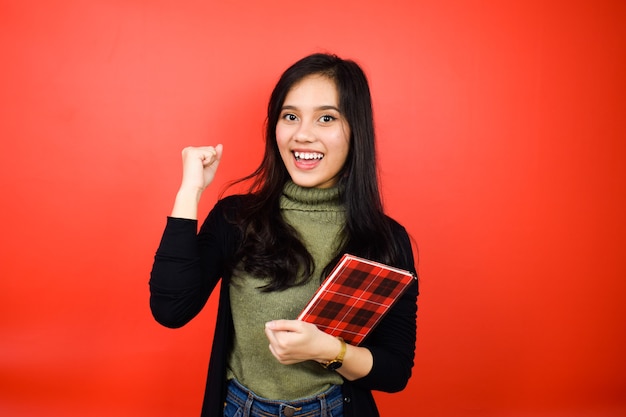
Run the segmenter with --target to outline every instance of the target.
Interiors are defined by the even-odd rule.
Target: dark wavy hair
[[[342,198],[346,211],[346,223],[341,234],[340,250],[325,269],[326,274],[345,252],[391,264],[398,262],[399,250],[392,236],[390,219],[385,216],[379,191],[372,106],[369,86],[366,76],[360,66],[351,60],[344,60],[335,55],[318,53],[302,58],[287,69],[279,79],[269,99],[265,129],[265,148],[263,160],[256,170],[249,175],[234,182],[250,181],[249,194],[243,207],[237,214],[236,222],[243,236],[242,243],[236,257],[242,260],[244,271],[258,277],[271,277],[270,282],[262,288],[266,291],[280,290],[306,282],[311,279],[314,268],[314,261],[292,227],[283,220],[279,207],[279,201],[284,185],[290,178],[279,152],[276,139],[276,127],[285,98],[293,86],[310,75],[323,75],[335,82],[339,98],[339,109],[350,126],[350,147],[346,162],[339,176],[339,185],[343,191]]]

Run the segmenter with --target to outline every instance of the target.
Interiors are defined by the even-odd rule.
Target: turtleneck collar
[[[328,188],[309,188],[301,187],[288,180],[283,189],[283,194],[280,200],[280,207],[283,209],[303,209],[308,208],[317,211],[321,210],[338,211],[343,211],[342,202],[342,187],[337,186]]]

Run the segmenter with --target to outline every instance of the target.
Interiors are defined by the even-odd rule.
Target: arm
[[[388,392],[395,392],[404,389],[410,377],[413,364],[416,334],[416,310],[417,284],[413,284],[390,310],[362,346],[347,345],[343,365],[336,371],[346,379],[367,390],[378,390]],[[322,363],[335,359],[341,350],[341,344],[338,339],[321,331],[313,324],[295,320],[275,320],[266,324],[265,333],[270,343],[268,348],[280,363],[288,365],[307,360],[313,360]]]
[[[369,349],[373,358],[373,363],[370,372],[362,378],[353,382],[363,388],[388,392],[395,392],[403,390],[412,374],[416,336],[416,310],[417,284],[413,284],[383,319],[374,331],[364,342],[363,347]]]
[[[193,220],[168,217],[166,226],[159,246],[156,253],[149,281],[150,291],[150,307],[153,315],[157,322],[167,327],[175,328],[183,326],[199,312],[207,301],[211,288],[207,287],[205,282],[202,278],[204,269],[200,261],[197,238],[197,221]]]
[[[404,389],[411,375],[414,362],[416,335],[418,283],[414,282],[394,305],[370,335],[364,341],[362,346],[371,352],[373,359],[372,369],[366,376],[354,381],[355,385],[365,389],[389,392],[396,392]],[[416,273],[412,249],[409,237],[403,227],[395,222],[395,234],[400,240],[404,255],[402,263],[396,266]]]
[[[180,327],[189,321],[201,310],[222,273],[221,262],[223,258],[219,239],[209,237],[225,230],[220,224],[220,211],[214,209],[207,219],[199,236],[197,232],[197,206],[202,192],[213,180],[222,152],[222,145],[216,147],[186,148],[183,152],[183,179],[175,201],[172,216],[168,217],[166,227],[156,254],[150,278],[150,304],[153,315],[158,322],[168,327]]]
[[[415,282],[394,305],[364,342],[362,346],[347,345],[343,364],[337,371],[343,377],[364,389],[390,392],[401,391],[407,384],[413,365],[416,335],[416,303],[418,286]],[[314,324],[293,320],[277,320],[266,323],[265,333],[270,343],[269,349],[279,362],[287,365],[307,360],[313,360],[322,363],[335,359],[341,350],[341,344],[338,339],[319,330]],[[404,258],[399,267],[415,272],[413,257],[410,242],[405,230],[398,225],[398,237],[402,243]]]
[[[287,365],[313,359],[321,364],[335,359],[341,351],[342,343],[336,338],[318,329],[314,324],[296,320],[274,320],[266,324],[265,332],[270,343],[269,349],[279,362]],[[368,374],[372,366],[372,355],[368,349],[347,344],[342,366],[336,371],[349,381],[360,378]]]

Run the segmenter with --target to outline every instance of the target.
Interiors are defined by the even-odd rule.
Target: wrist
[[[319,363],[325,368],[331,370],[337,370],[343,365],[343,361],[347,350],[347,345],[341,337],[337,337],[336,339],[339,343],[339,348],[338,352],[334,358],[330,360],[322,361]]]
[[[181,186],[177,192],[176,197],[177,200],[182,200],[188,202],[192,202],[199,203],[202,194],[204,189],[196,187],[188,186]]]
[[[178,192],[175,199],[174,206],[171,213],[172,217],[186,218],[193,219],[197,219],[198,206],[202,191],[202,190],[190,188],[185,188],[181,187]]]

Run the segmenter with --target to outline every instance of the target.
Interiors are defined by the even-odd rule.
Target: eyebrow
[[[316,111],[323,110],[333,110],[339,112],[337,113],[341,113],[341,112],[336,106],[330,105],[323,105],[315,108]],[[280,109],[283,110],[298,110],[298,106],[289,105],[285,105]]]

